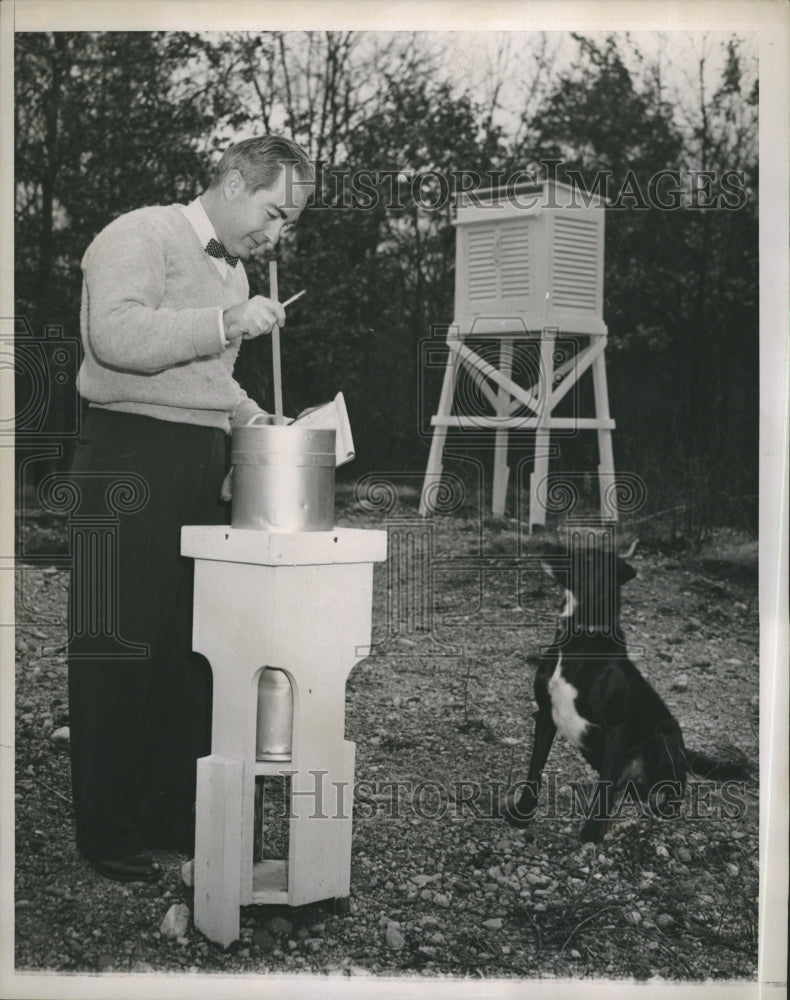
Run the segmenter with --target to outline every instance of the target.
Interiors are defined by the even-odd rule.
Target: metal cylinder
[[[258,688],[257,722],[256,727],[256,760],[285,761],[292,759],[293,693],[289,678],[284,671],[273,668],[266,668],[261,672]]]
[[[278,533],[329,530],[334,529],[335,471],[335,430],[306,429],[291,425],[265,425],[256,424],[234,429],[232,445],[233,480],[232,527],[263,530]]]

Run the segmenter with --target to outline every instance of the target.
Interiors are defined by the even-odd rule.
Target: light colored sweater
[[[141,208],[113,220],[91,243],[82,260],[83,279],[81,325],[84,356],[77,383],[80,394],[94,406],[173,421],[219,427],[226,432],[261,410],[232,377],[240,340],[224,345],[217,311],[247,300],[250,287],[241,261],[224,282],[179,205]]]

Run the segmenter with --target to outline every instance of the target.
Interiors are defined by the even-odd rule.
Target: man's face
[[[263,255],[277,244],[282,234],[295,224],[305,207],[312,185],[302,181],[292,168],[286,166],[272,186],[252,193],[238,171],[231,171],[223,186],[223,214],[216,227],[218,236],[230,254],[246,259],[253,254]]]

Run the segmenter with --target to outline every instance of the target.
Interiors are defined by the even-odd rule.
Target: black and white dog
[[[713,779],[744,778],[750,774],[745,762],[729,763],[686,748],[679,724],[655,690],[629,659],[620,627],[619,588],[637,575],[628,561],[635,545],[624,558],[616,555],[611,544],[587,543],[545,556],[544,569],[566,592],[554,641],[540,656],[533,688],[537,705],[533,750],[526,783],[518,800],[510,799],[504,816],[513,825],[526,826],[536,811],[542,774],[556,732],[575,745],[600,777],[594,796],[595,812],[586,819],[581,831],[581,841],[600,841],[609,826],[615,797],[625,789],[663,817],[675,811],[683,794],[688,771]]]

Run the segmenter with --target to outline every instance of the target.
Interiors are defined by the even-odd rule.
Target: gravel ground
[[[506,787],[524,778],[532,734],[532,673],[526,658],[551,638],[559,594],[538,571],[515,561],[519,540],[515,522],[448,517],[433,521],[418,567],[407,559],[404,539],[420,537],[412,511],[411,521],[390,516],[391,556],[375,573],[373,655],[353,669],[347,689],[347,737],[358,743],[350,912],[336,915],[328,906],[243,908],[241,940],[226,950],[206,940],[190,923],[191,892],[184,854],[158,852],[165,873],[158,886],[114,884],[95,875],[75,853],[70,799],[65,651],[66,573],[61,560],[41,558],[18,567],[15,949],[16,969],[91,972],[281,973],[440,977],[754,980],[757,959],[758,787],[756,780],[732,788],[691,781],[680,818],[669,822],[626,815],[601,845],[580,845],[573,799],[594,777],[575,750],[557,740],[550,756],[540,815],[527,833],[510,829],[495,813]],[[641,667],[682,723],[688,745],[700,749],[735,743],[756,767],[758,756],[758,638],[756,544],[733,540],[692,558],[646,551],[633,560],[640,576],[623,590],[623,625]],[[349,506],[338,520],[344,525],[384,527],[384,519]],[[276,803],[266,818],[270,839],[277,840]],[[407,589],[425,600],[404,604]]]

